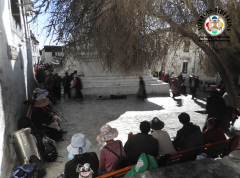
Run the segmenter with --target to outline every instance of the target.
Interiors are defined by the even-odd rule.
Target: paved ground
[[[68,131],[68,133],[64,135],[65,141],[57,143],[57,149],[59,153],[59,156],[55,163],[45,163],[48,173],[44,178],[56,178],[58,174],[64,170],[64,166],[68,159],[68,153],[66,147],[70,144],[72,135],[79,132],[84,134],[91,143],[91,147],[89,151],[95,151],[99,156],[100,147],[95,139],[99,135],[101,126],[107,123],[118,129],[119,135],[117,139],[122,140],[124,145],[127,139],[127,134],[130,132],[136,133],[140,132],[139,127],[139,123],[144,120],[150,121],[153,117],[157,117],[165,122],[165,128],[163,129],[169,132],[170,136],[175,136],[177,131],[182,127],[178,120],[178,115],[182,112],[187,112],[190,116],[192,122],[202,127],[206,118],[206,114],[201,114],[194,111],[201,111],[205,110],[206,99],[207,93],[199,92],[196,100],[191,100],[191,95],[183,95],[178,97],[174,100],[169,96],[153,95],[149,95],[147,101],[138,101],[134,95],[128,95],[127,99],[119,100],[95,100],[94,97],[85,97],[85,101],[73,100],[66,101],[63,99],[55,106],[59,111],[68,121],[68,122],[61,121],[61,126],[63,129]]]

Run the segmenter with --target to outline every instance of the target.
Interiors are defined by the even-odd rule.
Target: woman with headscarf
[[[139,76],[139,81],[140,79],[139,84],[139,89],[137,95],[137,96],[143,100],[147,98],[147,95],[145,87],[145,83],[142,76]]]
[[[90,141],[86,139],[84,135],[82,133],[78,133],[72,136],[71,143],[67,148],[68,152],[69,152],[68,157],[70,160],[65,164],[65,168],[64,175],[65,173],[65,178],[79,178],[79,175],[84,173],[85,177],[92,175],[93,178],[98,176],[98,171],[99,163],[97,155],[95,152],[87,152],[89,149],[91,145]],[[83,165],[86,163],[90,164],[90,167],[89,171],[82,172],[78,173],[76,169],[77,169],[78,165]]]
[[[174,148],[171,140],[169,134],[165,131],[161,130],[163,129],[165,125],[164,122],[163,122],[156,117],[154,117],[152,121],[150,123],[151,129],[153,130],[151,134],[153,137],[157,139],[159,144],[159,148],[158,155],[162,155],[164,156],[166,154],[170,154],[174,152],[176,152],[175,148]]]
[[[107,124],[106,124],[100,128],[101,133],[97,138],[97,142],[98,140],[99,144],[104,144],[102,143],[106,142],[106,145],[100,150],[99,165],[99,171],[101,174],[105,174],[110,172],[115,171],[115,168],[118,161],[118,157],[115,154],[116,154],[119,156],[125,156],[125,154],[123,146],[121,141],[119,140],[113,140],[118,136],[118,132],[116,128],[113,128]],[[116,153],[114,154],[110,150],[111,150]]]

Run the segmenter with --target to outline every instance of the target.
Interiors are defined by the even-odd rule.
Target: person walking
[[[172,85],[171,88],[173,96],[171,97],[175,98],[176,96],[180,96],[180,86],[179,81],[177,77],[178,76],[174,76],[172,81]]]
[[[71,99],[70,90],[70,81],[71,83],[70,75],[69,77],[67,70],[65,73],[65,77],[63,79],[64,93],[64,95],[65,99],[67,95],[69,99],[70,97]]]
[[[80,78],[79,78],[77,74],[75,74],[73,75],[74,79],[74,83],[72,87],[73,88],[75,88],[76,92],[76,98],[78,98],[82,100],[83,102],[83,96],[81,91],[82,87],[82,83]]]
[[[145,87],[145,83],[142,76],[139,76],[139,81],[140,79],[139,84],[139,89],[137,95],[137,96],[143,100],[147,98],[147,95]]]
[[[193,74],[191,74],[189,80],[190,91],[192,95],[192,99],[194,99],[195,95],[196,95],[197,89],[199,85],[199,79],[195,78],[195,75]]]

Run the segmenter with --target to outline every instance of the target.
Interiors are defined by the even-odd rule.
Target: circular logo
[[[225,29],[225,23],[224,19],[220,16],[216,15],[211,15],[213,16],[209,16],[205,21],[204,25],[206,32],[213,36],[216,36],[221,34]]]

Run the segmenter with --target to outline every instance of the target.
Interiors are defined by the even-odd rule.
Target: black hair
[[[179,120],[182,124],[185,124],[190,122],[190,116],[186,113],[184,112],[182,113],[178,116]]]
[[[140,127],[141,133],[148,134],[150,130],[150,122],[148,121],[144,121],[140,123]]]
[[[213,125],[213,128],[219,128],[220,126],[219,121],[215,118],[210,118],[206,121],[210,124]]]

